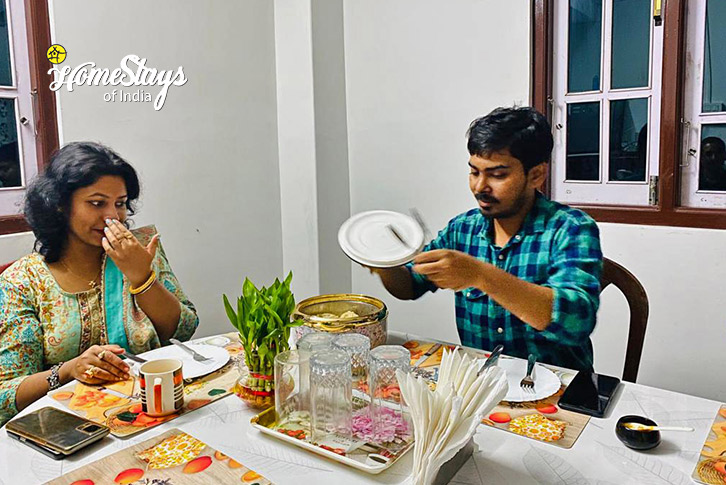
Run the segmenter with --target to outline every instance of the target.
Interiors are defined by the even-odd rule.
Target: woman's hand
[[[105,236],[102,241],[103,248],[119,269],[127,278],[133,287],[137,287],[143,284],[150,276],[152,269],[152,262],[158,247],[159,235],[155,235],[146,247],[142,246],[132,233],[121,223],[116,220],[106,219]]]
[[[94,345],[88,349],[79,356],[69,361],[71,377],[81,382],[88,384],[99,384],[105,382],[112,382],[129,379],[129,366],[121,359],[116,355],[123,353],[124,349],[117,345]]]

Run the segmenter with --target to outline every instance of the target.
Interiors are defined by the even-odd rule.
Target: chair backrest
[[[601,284],[601,292],[611,284],[618,288],[624,295],[629,306],[630,316],[629,331],[623,376],[623,381],[636,382],[645,336],[649,311],[648,297],[644,288],[637,278],[629,271],[621,265],[605,257]]]

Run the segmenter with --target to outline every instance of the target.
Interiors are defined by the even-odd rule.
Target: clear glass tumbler
[[[310,435],[310,357],[307,353],[290,350],[276,355],[274,361],[274,371],[276,387],[275,400],[277,427],[290,431],[302,431],[305,437]]]
[[[338,334],[333,340],[333,347],[347,353],[351,359],[352,388],[368,395],[368,383],[369,355],[371,342],[367,336],[355,333]]]
[[[375,441],[379,444],[401,439],[412,434],[412,429],[410,417],[400,391],[396,371],[400,370],[406,373],[410,372],[410,352],[402,346],[384,345],[375,348],[370,353],[369,385],[371,400],[371,416]]]
[[[335,349],[328,350],[315,352],[310,358],[310,371],[312,442],[320,444],[325,443],[329,446],[333,443],[352,439],[352,403],[351,380],[351,361],[349,355],[342,351]]]
[[[299,339],[296,345],[298,351],[306,352],[310,355],[315,352],[320,350],[324,350],[332,348],[333,335],[325,332],[312,332],[304,335]]]

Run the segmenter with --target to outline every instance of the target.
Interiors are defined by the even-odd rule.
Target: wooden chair
[[[622,379],[631,382],[636,382],[645,336],[649,311],[649,303],[645,289],[636,277],[629,271],[621,265],[605,257],[601,284],[601,292],[611,284],[618,288],[624,295],[629,306],[630,314],[629,332],[626,352],[624,369]]]

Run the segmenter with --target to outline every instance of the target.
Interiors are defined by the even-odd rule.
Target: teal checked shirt
[[[598,228],[595,222],[582,211],[551,201],[538,192],[534,205],[517,234],[502,248],[494,245],[492,221],[475,209],[455,217],[423,250],[446,249],[461,251],[504,270],[523,280],[552,288],[555,293],[551,323],[545,330],[539,331],[522,321],[478,289],[472,288],[454,293],[457,326],[462,345],[475,348],[490,350],[503,343],[505,354],[525,358],[531,353],[536,355],[538,361],[579,370],[592,370],[593,350],[590,335],[594,329],[599,300],[602,259]],[[428,291],[436,291],[437,287],[424,276],[412,271],[409,263],[416,299]]]

